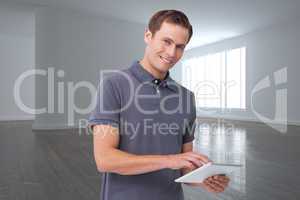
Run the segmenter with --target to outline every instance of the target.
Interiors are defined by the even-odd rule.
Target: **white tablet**
[[[188,173],[183,176],[176,179],[175,182],[190,183],[200,183],[204,181],[207,178],[214,175],[223,174],[229,175],[230,174],[240,170],[242,166],[243,165],[227,164],[207,163],[199,168]]]

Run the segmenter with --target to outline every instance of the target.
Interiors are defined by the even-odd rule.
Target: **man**
[[[118,200],[122,199],[135,200],[153,200],[183,200],[182,184],[174,182],[175,179],[188,172],[197,168],[210,161],[206,156],[192,151],[196,116],[194,94],[171,79],[168,72],[180,59],[192,35],[192,27],[184,13],[174,10],[162,10],[153,15],[144,34],[144,39],[146,46],[144,56],[141,61],[134,62],[130,68],[113,73],[103,78],[98,90],[96,110],[91,114],[89,121],[90,126],[93,130],[94,152],[95,159],[98,170],[103,173],[101,191],[101,200]],[[222,192],[228,184],[229,179],[225,176],[217,175],[207,179],[202,183],[196,184],[212,192]]]

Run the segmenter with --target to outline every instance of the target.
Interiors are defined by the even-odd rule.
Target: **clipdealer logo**
[[[273,73],[274,84],[277,89],[275,91],[275,114],[273,119],[271,118],[266,117],[262,114],[257,111],[256,110],[254,106],[254,94],[260,91],[262,91],[271,87],[271,83],[270,76],[267,76],[259,81],[254,87],[251,92],[251,108],[256,117],[263,122],[274,129],[280,132],[281,133],[287,133],[287,88],[282,88],[280,87],[286,83],[287,83],[287,67],[285,67],[278,70]]]
[[[62,70],[57,70],[55,74],[55,68],[51,67],[46,70],[44,69],[34,69],[23,72],[15,81],[13,93],[15,102],[18,107],[23,111],[30,114],[41,114],[50,113],[48,114],[58,113],[60,114],[65,113],[65,87],[67,87],[67,110],[68,126],[74,126],[74,119],[75,113],[86,114],[90,113],[94,108],[96,104],[95,93],[96,95],[96,87],[91,83],[86,81],[82,81],[75,83],[70,81],[65,84],[65,82],[59,81],[55,84],[55,79],[63,79],[66,73]],[[47,106],[40,108],[31,108],[24,104],[21,97],[21,87],[24,81],[31,76],[41,76],[47,78]],[[82,108],[78,107],[75,103],[75,95],[79,88],[85,88],[89,90],[91,97],[91,101],[86,108]],[[55,99],[57,99],[57,108],[55,108]],[[55,94],[55,90],[57,90],[57,94]]]
[[[75,126],[75,115],[80,114],[84,115],[89,114],[96,109],[99,112],[107,114],[111,114],[121,112],[129,108],[133,104],[135,105],[139,112],[146,114],[156,114],[160,110],[167,114],[182,113],[186,111],[182,108],[184,102],[181,88],[176,83],[169,83],[170,86],[176,87],[177,92],[171,95],[161,97],[161,94],[157,93],[148,95],[142,94],[143,87],[149,87],[149,84],[153,87],[151,83],[143,83],[136,87],[135,86],[131,77],[127,73],[120,70],[100,70],[99,72],[100,80],[97,88],[91,83],[87,81],[80,81],[75,83],[72,81],[60,81],[65,78],[65,72],[60,69],[56,70],[52,67],[45,69],[34,69],[23,72],[16,80],[14,86],[14,99],[17,106],[23,111],[30,114],[63,114],[67,112],[67,126]],[[119,109],[111,110],[106,110],[103,104],[105,95],[102,95],[102,92],[112,92],[110,91],[106,91],[107,87],[107,82],[104,81],[106,77],[113,74],[116,75],[120,78],[124,79],[128,85],[130,98]],[[33,76],[34,77],[41,76],[42,78],[46,78],[47,94],[47,100],[43,103],[48,104],[43,107],[37,108],[31,108],[24,103],[21,97],[21,88],[25,80]],[[75,93],[81,88],[88,89],[91,99],[88,106],[84,108],[79,107],[75,102]],[[160,103],[158,108],[148,110],[143,107],[141,102],[146,99],[151,100],[156,98],[160,98]],[[167,105],[170,99],[178,99],[178,104],[175,108],[168,109]],[[86,128],[88,124],[87,119],[78,119],[79,128]],[[191,100],[189,94],[185,100],[188,103],[186,107],[188,113],[193,109],[189,103]],[[101,94],[96,99],[97,92]]]

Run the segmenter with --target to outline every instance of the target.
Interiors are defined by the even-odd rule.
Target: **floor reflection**
[[[194,144],[194,151],[196,151],[206,155],[214,162],[218,163],[241,164],[242,166],[238,172],[229,175],[231,180],[230,185],[231,190],[235,190],[235,191],[240,193],[240,195],[245,195],[245,189],[246,185],[245,180],[246,172],[245,168],[246,166],[245,151],[246,129],[236,127],[234,124],[228,122],[220,121],[215,122],[202,122],[197,124],[196,128]],[[203,195],[203,191],[194,188],[193,195],[190,195],[190,200],[192,196],[197,196]],[[186,191],[192,191],[189,190],[185,188]],[[187,197],[190,194],[187,192]]]
[[[194,141],[194,150],[198,152],[202,153],[206,155],[214,162],[218,163],[239,164],[243,166],[240,169],[239,173],[230,174],[231,181],[230,186],[240,192],[245,193],[245,179],[246,173],[245,166],[246,168],[245,150],[246,130],[243,128],[236,127],[233,123],[221,121],[220,120],[216,123],[201,123],[198,127],[196,131],[196,138]]]
[[[194,150],[205,154],[215,162],[222,163],[242,164],[240,172],[230,175],[231,180],[230,185],[223,194],[214,195],[199,188],[195,188],[183,185],[185,194],[187,200],[202,199],[235,199],[254,199],[274,200],[277,199],[300,199],[300,182],[298,179],[300,172],[300,162],[298,158],[300,151],[300,127],[292,126],[288,126],[288,132],[283,134],[261,123],[247,122],[233,122],[221,120],[215,121],[198,121],[194,143]]]

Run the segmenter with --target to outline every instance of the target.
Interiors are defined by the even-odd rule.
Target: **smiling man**
[[[184,13],[174,10],[162,10],[153,15],[144,34],[144,39],[146,46],[144,57],[139,61],[134,62],[130,68],[113,73],[103,78],[99,87],[97,97],[97,106],[90,116],[89,123],[93,131],[94,153],[97,168],[102,173],[101,200],[118,200],[122,199],[135,200],[153,200],[180,200],[184,199],[181,184],[173,182],[175,179],[188,172],[197,168],[210,161],[206,156],[199,153],[193,152],[193,143],[196,120],[196,112],[194,94],[173,80],[169,74],[169,70],[180,60],[193,32],[188,19]],[[216,175],[207,179],[202,183],[196,185],[212,192],[222,192],[228,185],[229,177]]]

